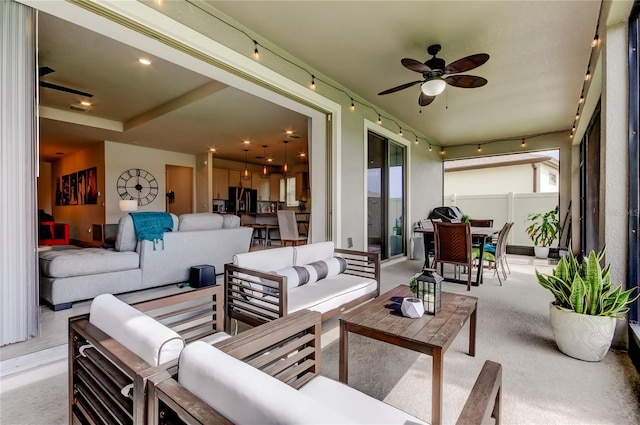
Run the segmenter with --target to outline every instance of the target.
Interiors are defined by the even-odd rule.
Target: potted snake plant
[[[550,304],[550,320],[556,342],[560,351],[572,357],[587,361],[600,361],[607,353],[613,339],[616,319],[624,319],[623,315],[629,311],[629,304],[635,301],[639,296],[632,297],[635,287],[625,291],[618,285],[612,285],[610,274],[610,265],[601,267],[605,252],[604,248],[599,252],[591,251],[588,257],[580,260],[569,251],[568,256],[563,257],[550,275],[539,273],[536,269],[536,274],[539,284],[550,291],[555,299]]]
[[[531,223],[525,230],[534,244],[534,250],[536,258],[547,258],[549,254],[549,248],[562,229],[558,218],[559,210],[559,206],[556,206],[554,209],[545,213],[530,214],[527,219]]]

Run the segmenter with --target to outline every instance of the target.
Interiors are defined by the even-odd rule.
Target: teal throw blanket
[[[133,220],[134,228],[136,232],[137,240],[148,240],[154,242],[154,250],[158,241],[162,241],[164,245],[163,237],[165,232],[170,232],[173,228],[173,220],[170,214],[165,212],[132,212],[130,214]]]

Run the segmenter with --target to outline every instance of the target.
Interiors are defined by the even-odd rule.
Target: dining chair
[[[298,225],[294,210],[277,210],[278,225],[280,234],[281,245],[285,246],[290,243],[291,245],[295,246],[307,243],[307,236],[299,236]]]
[[[470,219],[469,222],[472,227],[493,227],[493,219]]]
[[[433,222],[434,230],[435,252],[433,265],[435,269],[439,263],[441,267],[441,273],[443,273],[443,264],[451,264],[455,266],[463,266],[467,267],[467,291],[471,290],[472,250],[471,226],[467,223]]]
[[[484,247],[483,260],[493,262],[494,266],[494,276],[497,275],[500,285],[502,285],[502,281],[500,274],[501,272],[505,281],[507,278],[507,270],[510,275],[510,269],[507,261],[506,250],[508,235],[513,225],[513,222],[509,222],[504,224],[504,225],[498,234],[497,242],[495,245],[491,244],[486,244]],[[474,260],[479,257],[479,249],[474,247],[472,250],[472,255]],[[498,270],[499,266],[502,270]]]

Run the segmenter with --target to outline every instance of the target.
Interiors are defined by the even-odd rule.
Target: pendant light
[[[266,148],[268,147],[267,145],[263,145],[264,157],[263,155],[264,159],[262,173],[259,175],[263,178],[269,178],[269,173],[267,165],[267,159]]]
[[[289,166],[287,160],[287,146],[288,142],[289,141],[285,140],[282,142],[285,144],[284,153],[284,159],[283,172],[286,176],[288,174],[289,170]]]
[[[245,168],[242,174],[242,180],[249,180],[251,179],[251,175],[248,169],[247,154],[248,156],[248,149],[244,149],[245,155]]]

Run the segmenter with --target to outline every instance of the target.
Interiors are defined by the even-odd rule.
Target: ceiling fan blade
[[[419,98],[419,102],[418,102],[420,106],[426,106],[433,102],[434,101],[436,97],[434,96],[430,96],[426,95],[423,93],[421,93]]]
[[[48,88],[65,92],[91,98],[93,97],[93,94],[92,94],[85,92],[62,86],[47,82],[41,81],[40,80],[39,85],[42,87]]]
[[[377,94],[379,95],[383,95],[393,93],[404,89],[415,85],[423,82],[425,80],[418,80],[420,81],[415,81],[408,83],[403,84],[399,86],[388,89]]]
[[[42,66],[44,67],[40,67],[38,71],[39,71],[39,77],[42,77],[54,72],[56,71],[47,66]]]
[[[401,61],[402,65],[403,65],[410,70],[421,73],[428,72],[432,71],[432,69],[428,66],[423,63],[413,59],[407,58],[403,58]]]
[[[451,63],[445,67],[445,73],[456,73],[465,72],[480,66],[487,62],[489,58],[489,55],[485,53],[479,53],[481,54],[476,54],[465,57]]]
[[[486,85],[488,81],[485,78],[476,76],[468,75],[455,75],[444,78],[448,84],[456,87],[465,88],[475,88],[480,87]]]

